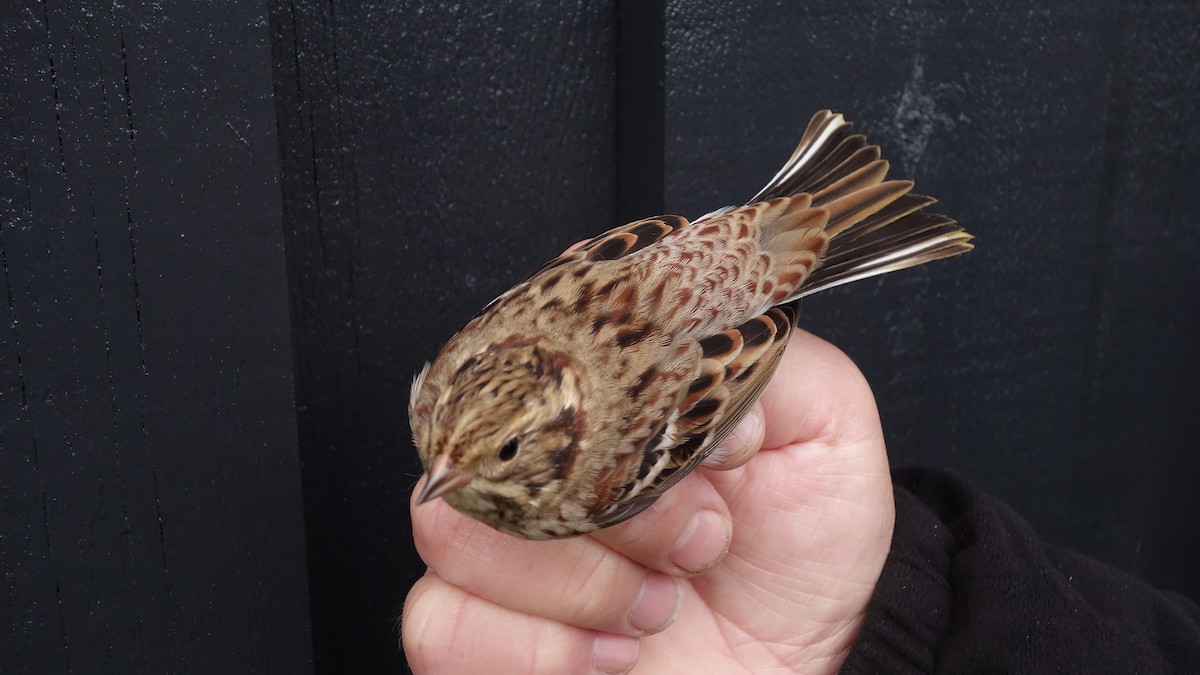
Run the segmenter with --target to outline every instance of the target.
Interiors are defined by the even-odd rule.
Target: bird
[[[912,193],[913,182],[887,179],[889,163],[843,116],[824,109],[812,117],[791,157],[758,194],[743,204],[714,210],[691,222],[677,215],[661,215],[618,226],[555,258],[480,310],[413,379],[409,402],[410,428],[427,478],[417,504],[441,498],[462,513],[506,533],[532,540],[567,538],[618,524],[640,513],[697,466],[730,434],[765,389],[797,324],[800,299],[824,289],[971,251],[973,237],[951,218],[926,211],[937,200]]]

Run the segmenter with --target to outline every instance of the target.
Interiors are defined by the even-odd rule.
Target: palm
[[[629,569],[666,569],[658,540],[695,510],[724,502],[733,523],[733,537],[726,557],[710,571],[682,582],[683,610],[673,625],[659,633],[642,638],[636,672],[836,672],[852,644],[886,557],[894,516],[890,479],[878,417],[870,391],[852,364],[832,346],[799,331],[761,403],[766,421],[762,450],[743,466],[724,471],[704,470],[687,477],[644,515],[586,538],[559,542],[525,542],[495,533],[446,509],[413,511],[418,544],[433,573],[415,587],[406,606],[405,647],[416,672],[496,672],[497,663],[551,665],[545,672],[573,671],[581,656],[562,656],[562,667],[549,658],[543,648],[519,644],[521,629],[530,632],[532,644],[551,631],[582,642],[589,629],[625,633],[608,625],[624,606],[609,611],[604,604],[621,603],[621,580]],[[507,619],[510,641],[496,646],[517,654],[439,650],[438,639],[461,641],[466,607],[473,607],[481,633],[496,629],[495,622]],[[456,602],[454,621],[446,620],[447,603]],[[459,636],[438,637],[453,628]]]
[[[669,631],[643,640],[641,663],[647,672],[736,672],[737,666],[749,670],[836,670],[855,636],[886,555],[894,514],[886,458],[873,402],[860,379],[838,372],[827,378],[788,371],[801,365],[794,356],[783,363],[777,382],[792,382],[791,392],[773,388],[763,397],[769,425],[764,450],[745,466],[725,472],[709,471],[704,476],[728,503],[735,525],[734,542],[723,562],[707,574],[691,579],[683,613]],[[724,667],[714,668],[712,646],[720,644]],[[699,663],[682,663],[678,656],[705,654]]]

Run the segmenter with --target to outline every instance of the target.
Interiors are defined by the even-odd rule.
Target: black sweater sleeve
[[[841,672],[854,673],[1200,673],[1200,609],[1184,597],[1156,590],[1131,576],[1076,553],[1040,542],[1032,528],[1010,509],[953,474],[926,469],[907,469],[894,472],[897,517],[892,546],[863,629]]]

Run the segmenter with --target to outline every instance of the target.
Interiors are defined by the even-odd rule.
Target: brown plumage
[[[888,163],[838,115],[825,110],[814,116],[794,154],[766,187],[745,205],[712,212],[690,224],[680,216],[659,216],[616,228],[555,259],[486,307],[459,332],[413,382],[409,411],[414,440],[429,478],[421,502],[440,496],[457,509],[505,532],[531,539],[565,537],[612,525],[635,515],[701,462],[746,414],[770,378],[794,328],[800,298],[826,288],[969,251],[971,237],[949,218],[924,212],[934,199],[909,193],[911,182],[885,180]]]

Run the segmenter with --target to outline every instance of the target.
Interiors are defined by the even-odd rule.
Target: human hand
[[[414,538],[429,571],[408,593],[402,621],[403,648],[416,673],[573,672],[616,672],[681,673],[788,671],[835,673],[847,656],[861,626],[890,545],[895,511],[880,421],[869,387],[853,363],[830,343],[797,330],[760,402],[702,469],[692,473],[640,515],[617,526],[575,539],[535,542],[510,537],[458,513],[440,500],[412,510]]]

